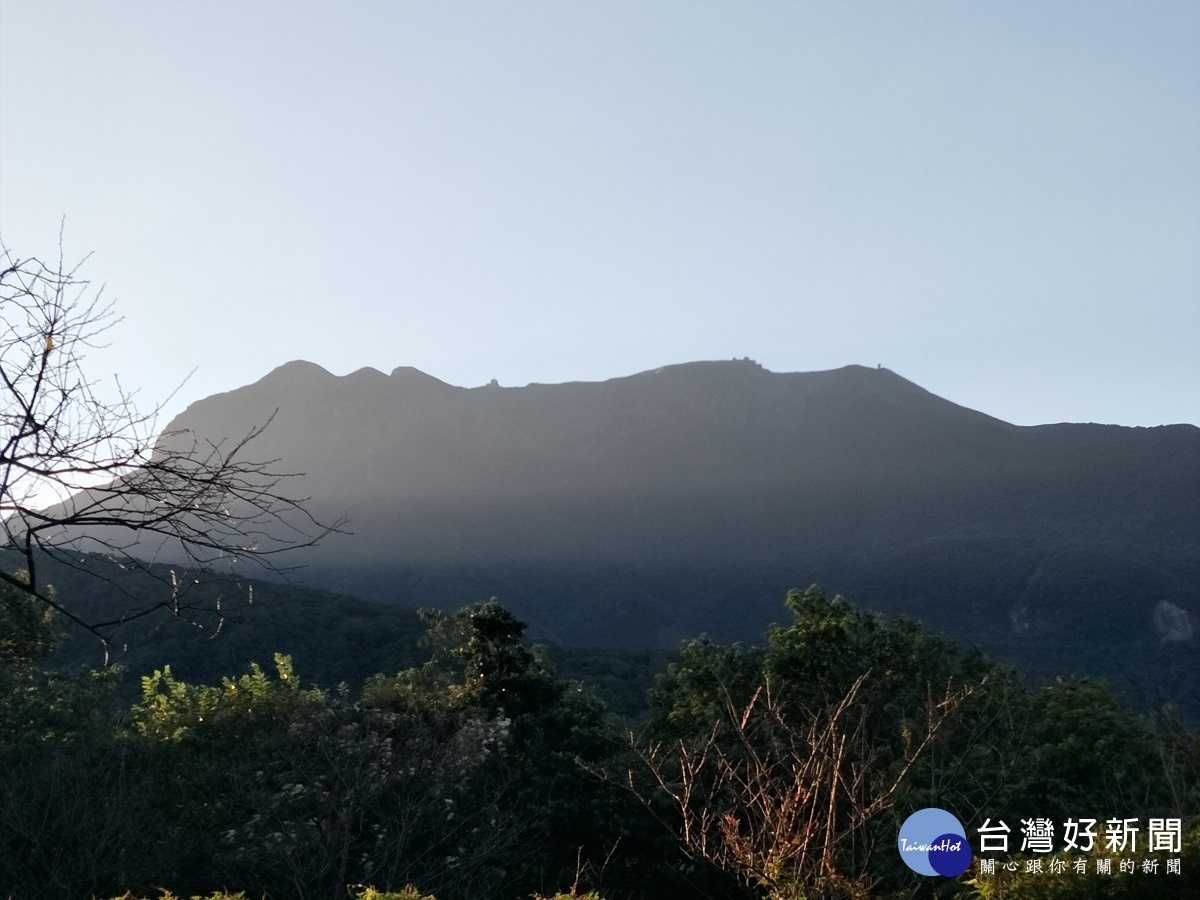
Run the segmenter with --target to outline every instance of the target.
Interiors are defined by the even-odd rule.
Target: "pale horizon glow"
[[[951,401],[1020,425],[1080,420],[1143,426],[1200,421],[1200,6],[1190,2],[625,3],[79,3],[0,0],[0,238],[17,256],[54,256],[61,219],[68,263],[93,252],[82,273],[107,287],[124,319],[94,358],[96,377],[112,376],[167,419],[201,397],[256,381],[287,360],[307,359],[336,374],[412,366],[453,385],[597,381],[693,360],[750,357],[776,373],[879,364]]]

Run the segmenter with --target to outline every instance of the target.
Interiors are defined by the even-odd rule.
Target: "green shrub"
[[[399,892],[381,892],[372,887],[359,885],[354,888],[357,892],[354,896],[354,900],[436,900],[435,896],[421,894],[417,888],[408,886]]]

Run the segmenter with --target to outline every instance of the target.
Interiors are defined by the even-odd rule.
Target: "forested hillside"
[[[119,672],[48,668],[64,627],[40,602],[7,588],[0,601],[0,894],[24,900],[212,895],[289,900],[370,900],[516,900],[557,895],[612,900],[679,898],[859,900],[908,897],[1165,898],[1194,896],[1200,864],[1200,763],[1198,735],[1167,709],[1135,716],[1100,683],[1068,679],[1038,687],[906,620],[887,620],[813,589],[788,595],[782,619],[755,647],[689,641],[649,693],[647,713],[632,721],[615,718],[590,688],[562,676],[524,642],[524,624],[494,601],[421,617],[423,638],[410,666],[373,675],[360,684],[318,689],[287,655],[231,671],[220,681],[187,679],[171,667],[141,673],[137,702],[121,697]],[[1179,848],[1143,852],[1161,874],[981,875],[976,865],[956,878],[932,879],[907,870],[895,850],[897,830],[910,811],[930,806],[953,809],[973,840],[986,821],[1118,816],[1178,823]],[[1014,847],[997,858],[1023,868],[1027,856]]]

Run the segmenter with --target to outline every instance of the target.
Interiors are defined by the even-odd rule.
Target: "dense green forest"
[[[493,600],[452,612],[412,613],[340,598],[335,628],[315,596],[284,601],[259,585],[228,585],[221,616],[146,617],[114,667],[80,666],[74,637],[39,604],[12,588],[0,595],[0,895],[16,899],[203,896],[231,890],[250,898],[512,898],[755,898],[1046,897],[1195,897],[1200,856],[1200,748],[1197,732],[1170,707],[1132,711],[1101,682],[1072,679],[1035,684],[905,619],[886,619],[814,589],[789,593],[781,618],[757,646],[689,640],[672,656],[574,657],[529,646],[522,622]],[[1179,818],[1181,849],[1136,855],[1157,865],[1157,873],[980,873],[974,866],[957,878],[924,877],[907,870],[895,849],[901,821],[930,805],[954,811],[973,842],[985,820],[1017,823],[1030,818]],[[243,658],[252,620],[279,640],[274,661]],[[179,664],[142,667],[137,635]],[[315,671],[337,655],[356,661],[353,679]]]

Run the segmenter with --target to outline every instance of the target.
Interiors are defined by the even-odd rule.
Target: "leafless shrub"
[[[938,696],[930,696],[920,730],[904,735],[902,755],[885,763],[868,726],[868,705],[863,695],[869,672],[857,678],[842,697],[819,710],[789,710],[773,695],[769,681],[758,688],[745,706],[728,705],[724,716],[705,737],[636,750],[660,795],[668,798],[677,815],[680,842],[688,856],[710,862],[782,900],[804,897],[813,900],[865,896],[865,886],[858,874],[843,871],[841,864],[848,846],[869,844],[868,823],[894,803],[910,769],[971,690],[950,685]],[[630,772],[629,785],[638,792],[636,773]],[[643,798],[652,809],[652,797]]]

